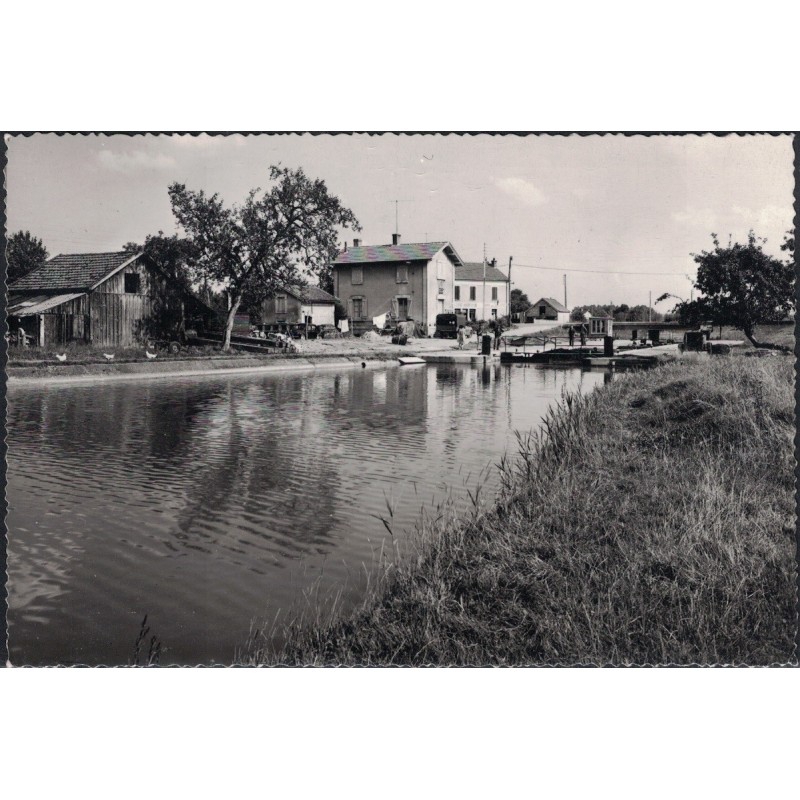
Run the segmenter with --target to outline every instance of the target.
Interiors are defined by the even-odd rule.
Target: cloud
[[[699,208],[690,206],[683,210],[672,212],[670,215],[673,221],[683,224],[690,224],[708,231],[712,231],[717,230],[719,217],[715,211],[709,208]]]
[[[790,205],[782,206],[771,204],[756,210],[738,206],[733,207],[733,213],[742,219],[758,235],[770,235],[774,236],[776,232],[783,232],[793,228],[793,210]]]
[[[547,198],[539,188],[532,183],[522,178],[509,177],[495,181],[495,185],[503,191],[520,201],[528,205],[534,206],[538,206],[547,202]]]
[[[161,153],[151,154],[141,150],[136,150],[129,153],[121,153],[110,150],[103,150],[98,155],[98,162],[105,168],[115,172],[129,174],[138,172],[168,169],[174,167],[176,163],[174,159]]]
[[[189,134],[173,135],[165,138],[172,144],[183,150],[206,150],[216,148],[225,145],[234,145],[241,148],[246,142],[246,137],[240,134],[224,135],[219,135],[213,136],[206,134],[193,135]]]

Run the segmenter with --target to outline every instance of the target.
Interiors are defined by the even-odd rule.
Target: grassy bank
[[[565,397],[562,408],[548,416],[542,431],[521,441],[521,458],[502,466],[504,488],[496,507],[462,521],[450,514],[426,525],[414,555],[387,569],[367,599],[346,618],[320,616],[314,626],[293,625],[280,653],[251,643],[249,659],[256,663],[310,664],[773,663],[795,660],[794,378],[793,359],[729,357],[669,365],[649,372],[622,376],[588,396]]]

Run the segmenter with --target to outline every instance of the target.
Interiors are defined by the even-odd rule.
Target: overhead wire
[[[606,274],[663,276],[677,276],[686,277],[686,272],[662,272],[630,271],[608,270],[597,269],[593,270],[588,269],[572,268],[548,267],[537,265],[522,264],[515,261],[513,267],[521,267],[560,272],[562,273],[569,272],[575,272],[593,274]]]

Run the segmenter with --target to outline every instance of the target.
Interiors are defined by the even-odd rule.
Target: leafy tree
[[[625,317],[625,321],[645,322],[649,321],[658,322],[663,320],[663,315],[644,304],[640,304],[630,308]]]
[[[154,294],[152,314],[147,321],[147,327],[143,334],[149,337],[162,338],[177,338],[182,333],[185,319],[185,305],[187,298],[193,297],[191,282],[191,266],[197,257],[197,249],[191,241],[176,235],[166,236],[162,230],[156,235],[148,235],[143,245],[132,242],[125,243],[123,250],[132,253],[142,253],[151,264],[157,277],[161,282],[161,290]]]
[[[6,251],[8,268],[7,283],[9,284],[44,264],[48,257],[48,252],[41,239],[35,237],[28,231],[18,231],[8,238]]]
[[[794,262],[795,240],[794,231],[790,231],[785,234],[784,241],[779,248],[788,253],[790,262]]]
[[[589,307],[581,306],[577,306],[572,309],[570,316],[570,320],[574,322],[578,322],[584,320],[584,311]]]
[[[184,184],[174,183],[168,188],[173,212],[197,250],[193,271],[197,279],[204,279],[222,287],[230,298],[223,349],[228,350],[235,316],[244,299],[255,304],[288,285],[306,285],[306,275],[324,275],[339,249],[337,227],[361,229],[353,212],[343,206],[338,198],[329,193],[324,181],[308,179],[304,171],[272,166],[268,174],[274,185],[269,190],[253,189],[242,205],[226,208],[218,194],[208,196],[202,191],[190,191]]]
[[[123,246],[123,250],[131,253],[142,252],[156,267],[161,274],[187,289],[191,287],[191,273],[190,266],[197,257],[197,249],[191,241],[176,235],[166,236],[163,231],[159,231],[157,235],[148,235],[143,245],[132,242],[128,242]]]
[[[707,321],[717,325],[727,325],[741,330],[756,348],[789,349],[781,346],[758,342],[755,338],[756,325],[777,322],[794,313],[794,270],[793,259],[785,262],[764,253],[762,246],[765,241],[750,231],[746,244],[729,242],[727,247],[722,246],[716,234],[712,234],[713,250],[692,255],[698,266],[695,287],[702,295],[694,301],[679,303],[675,310],[683,321]],[[782,249],[793,253],[793,236],[789,233]]]
[[[624,321],[628,319],[628,315],[630,311],[630,307],[626,304],[623,303],[615,307],[613,311],[613,317],[615,321]]]
[[[527,294],[523,293],[521,289],[513,289],[510,294],[510,313],[515,314],[522,313],[528,309],[531,304],[528,298]]]

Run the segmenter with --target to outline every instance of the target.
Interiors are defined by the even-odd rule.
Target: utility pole
[[[507,297],[507,315],[510,319],[511,314],[510,303],[510,296],[512,287],[511,278],[511,272],[512,266],[513,256],[509,256],[508,278]]]
[[[652,291],[650,291],[649,294],[648,316],[648,322],[652,322]]]
[[[483,263],[483,305],[482,312],[483,318],[485,318],[486,304],[486,270],[487,266],[486,251],[486,246],[484,242]]]
[[[567,305],[567,275],[565,274],[563,275],[564,287],[564,305],[566,309]]]

